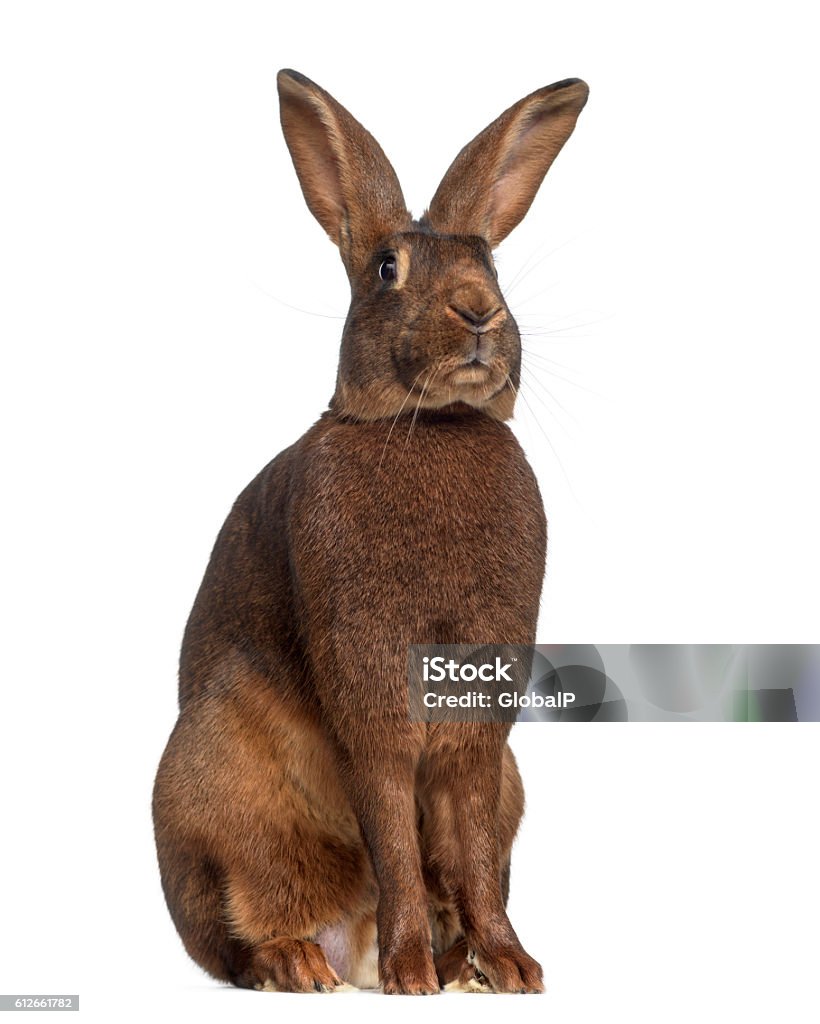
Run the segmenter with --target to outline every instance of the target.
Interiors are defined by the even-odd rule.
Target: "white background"
[[[550,558],[539,637],[544,642],[809,642],[818,641],[817,332],[816,42],[805,3],[499,3],[3,3],[0,18],[3,527],[2,881],[0,992],[80,992],[87,1020],[276,1020],[281,1013],[328,1019],[470,1015],[556,1021],[816,1020],[817,726],[521,726],[514,736],[530,800],[513,867],[512,918],[527,947],[544,962],[549,991],[545,998],[448,996],[419,1002],[361,994],[314,1001],[216,987],[185,957],[161,899],[148,814],[153,772],[175,717],[175,665],[182,628],[215,535],[239,489],[321,413],[331,392],[348,287],[335,250],[305,209],[278,125],[273,76],[288,65],[320,81],[373,131],[398,169],[410,207],[420,213],[457,149],[508,105],[533,89],[571,75],[590,82],[591,101],[526,220],[498,252],[503,284],[526,274],[507,294],[525,335],[529,384],[515,426],[540,479],[550,521]]]

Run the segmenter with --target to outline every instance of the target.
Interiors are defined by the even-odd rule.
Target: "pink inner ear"
[[[341,188],[342,169],[339,160],[332,147],[331,138],[332,131],[310,101],[291,99],[292,108],[283,110],[283,126],[306,201],[311,211],[334,242],[338,242],[345,209]]]
[[[498,244],[524,217],[549,168],[562,147],[574,124],[575,114],[568,110],[562,115],[562,111],[543,107],[536,110],[507,146],[498,174],[490,190],[488,213],[490,245]]]

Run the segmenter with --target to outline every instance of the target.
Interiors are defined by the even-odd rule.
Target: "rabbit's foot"
[[[253,987],[258,990],[306,993],[342,991],[348,988],[329,964],[321,947],[315,943],[305,940],[283,937],[278,937],[259,944],[253,951],[251,971],[254,976]]]
[[[445,992],[475,993],[491,993],[494,991],[489,984],[488,980],[476,969],[465,963],[465,967],[460,976],[443,987]]]
[[[449,992],[491,992],[492,990],[485,976],[472,964],[467,959],[467,942],[462,938],[436,959],[435,966],[439,982],[443,990]]]
[[[467,962],[486,978],[493,990],[500,993],[540,993],[544,991],[543,973],[539,964],[518,945],[489,945],[485,947],[471,946],[467,954]]]
[[[383,955],[381,965],[382,988],[385,994],[427,995],[440,992],[430,947],[423,945],[418,947],[410,946],[399,949],[396,953]]]

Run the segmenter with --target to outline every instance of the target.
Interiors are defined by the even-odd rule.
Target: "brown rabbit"
[[[378,144],[338,102],[303,75],[285,69],[278,76],[282,127],[309,208],[340,250],[353,292],[331,407],[301,439],[273,460],[238,498],[217,540],[185,633],[180,666],[180,715],[158,769],[153,804],[159,863],[167,905],[188,952],[208,973],[239,986],[302,992],[334,990],[344,982],[389,993],[434,994],[441,984],[521,993],[542,991],[542,968],[523,949],[506,915],[511,846],[523,808],[523,789],[502,723],[430,725],[409,720],[406,658],[412,643],[533,643],[545,561],[546,525],[536,481],[510,429],[521,360],[519,332],[499,289],[491,251],[523,218],[547,170],[572,131],[589,90],[574,78],[537,90],[511,107],[458,154],[420,221],[408,214],[397,177]]]

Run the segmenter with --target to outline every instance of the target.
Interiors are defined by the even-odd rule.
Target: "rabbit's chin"
[[[516,395],[516,390],[506,369],[500,365],[472,364],[462,364],[447,373],[441,373],[424,393],[419,404],[420,408],[432,410],[468,407],[482,411],[499,420],[506,420],[512,416]],[[405,407],[416,408],[413,395]]]
[[[459,367],[450,374],[448,381],[453,387],[481,388],[485,389],[497,375],[484,363],[469,363]]]
[[[507,390],[513,400],[515,394],[507,370],[503,366],[480,363],[459,364],[430,388],[430,401],[439,404],[450,404],[454,402],[460,402],[476,408],[482,408],[494,402]]]
[[[422,410],[430,411],[468,407],[480,410],[495,419],[503,421],[512,417],[516,396],[517,384],[504,364],[499,361],[489,364],[469,364],[461,362],[455,366],[432,368],[426,372],[430,379],[430,384],[417,383],[408,390],[408,386],[396,380],[389,383],[372,382],[364,386],[340,377],[331,404],[331,410],[342,418],[361,421],[398,418],[403,413],[414,417]],[[423,372],[418,375],[418,380],[423,380]]]

